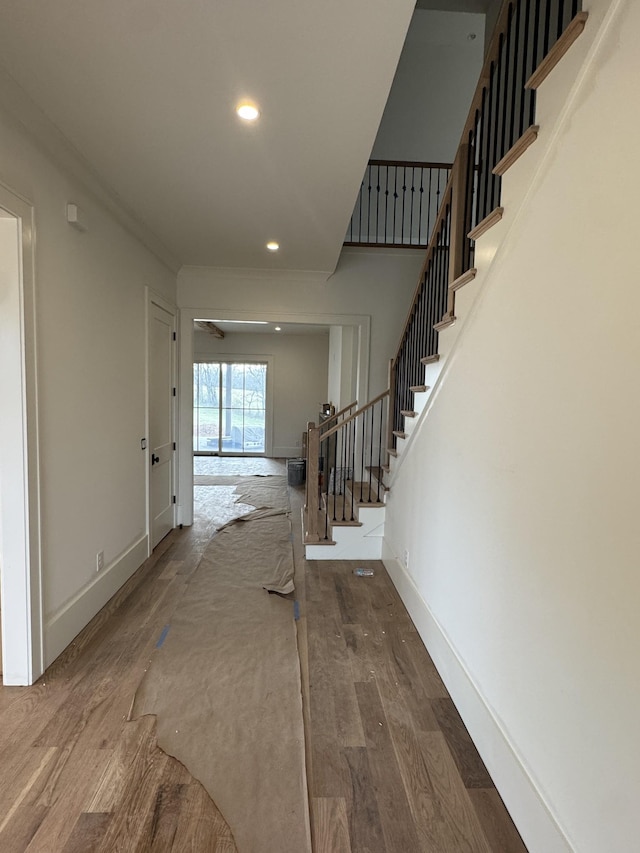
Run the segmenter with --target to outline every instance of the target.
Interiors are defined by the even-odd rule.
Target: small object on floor
[[[374,576],[375,572],[372,568],[358,568],[354,570],[354,575],[361,577],[370,577]]]

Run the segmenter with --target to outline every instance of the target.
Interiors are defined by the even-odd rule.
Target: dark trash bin
[[[288,459],[287,469],[288,479],[288,486],[299,486],[304,484],[306,473],[306,460],[303,458]]]

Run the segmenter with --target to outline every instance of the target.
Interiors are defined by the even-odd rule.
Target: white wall
[[[268,380],[272,385],[273,416],[271,439],[271,454],[276,457],[295,457],[301,455],[301,437],[308,421],[317,422],[320,403],[324,403],[327,387],[329,336],[325,334],[300,335],[228,333],[222,341],[205,332],[194,333],[194,351],[196,360],[200,357],[259,356],[272,358],[272,366]]]
[[[408,549],[409,569],[397,563],[399,581],[423,625],[423,635],[448,669],[446,673],[491,771],[506,779],[510,760],[527,779],[534,796],[526,804],[515,783],[503,785],[502,793],[533,853],[572,849],[581,853],[625,853],[638,848],[639,743],[640,549],[640,398],[638,394],[640,291],[637,279],[637,201],[640,196],[640,173],[636,167],[640,117],[638,110],[640,3],[593,0],[586,32],[540,91],[540,140],[505,177],[505,237],[447,362],[434,398],[393,481],[387,510],[386,547],[399,561]],[[545,840],[532,812],[538,808],[558,821],[557,842]],[[553,124],[557,85],[566,72],[575,88]],[[504,741],[504,755],[488,734],[488,720]],[[599,22],[609,7],[618,13],[598,32]]]
[[[335,407],[339,411],[357,400],[358,334],[357,326],[331,326],[329,338],[329,376],[327,400],[331,402]],[[366,400],[360,401],[363,405]]]
[[[56,166],[11,119],[0,113],[0,181],[33,204],[35,212],[35,245],[43,584],[46,663],[52,660],[146,555],[146,455],[139,447],[146,428],[145,393],[145,284],[175,302],[175,276],[115,221],[84,187]],[[85,212],[89,230],[82,234],[72,229],[65,220],[67,202],[77,203]],[[96,553],[104,550],[105,571],[96,579]]]
[[[417,9],[414,13],[373,149],[371,158],[437,162],[453,162],[483,61],[485,14],[443,12]],[[469,34],[475,34],[475,39],[469,40]]]

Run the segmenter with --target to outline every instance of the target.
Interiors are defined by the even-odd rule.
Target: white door
[[[174,526],[174,490],[173,485],[174,429],[174,395],[173,378],[175,317],[152,301],[150,309],[149,348],[149,437],[150,459],[150,521],[151,547],[155,547]]]

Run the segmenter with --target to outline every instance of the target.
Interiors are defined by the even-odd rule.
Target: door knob
[[[151,459],[152,465],[159,463],[160,459],[160,457],[155,455],[152,452],[152,461]]]

